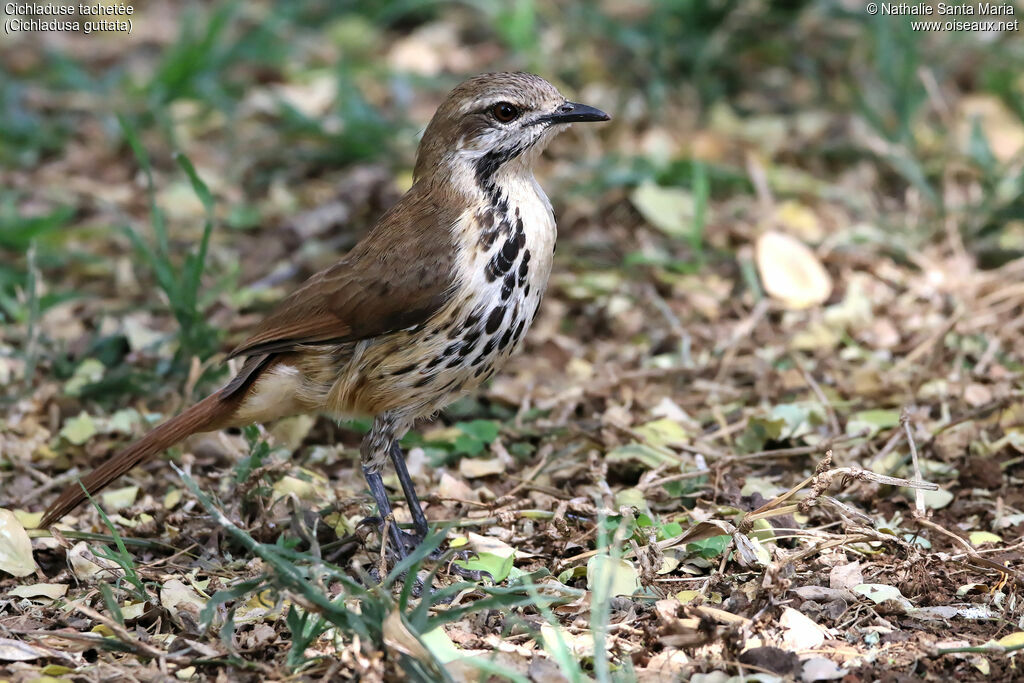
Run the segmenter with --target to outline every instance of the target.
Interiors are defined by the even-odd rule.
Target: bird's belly
[[[390,411],[414,417],[431,414],[461,395],[476,388],[500,369],[522,342],[526,332],[537,314],[550,272],[554,242],[554,225],[549,216],[543,224],[528,227],[517,211],[508,223],[509,230],[500,234],[489,247],[464,250],[463,273],[459,288],[448,304],[423,326],[380,339],[363,351],[356,386],[348,383],[344,400],[334,402],[346,412],[379,413]]]

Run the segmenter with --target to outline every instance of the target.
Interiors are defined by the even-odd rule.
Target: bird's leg
[[[429,526],[414,488],[414,484],[408,471],[403,452],[397,441],[392,443],[389,453],[408,505],[415,529],[415,535],[402,532],[406,537],[415,539],[413,547],[423,542],[429,531]],[[484,575],[491,576],[485,572],[465,569],[455,564],[449,564],[449,571],[454,574],[477,581],[481,580]],[[462,560],[468,559],[474,554],[467,550],[456,551],[456,557]],[[440,549],[436,549],[431,553],[432,557],[438,558],[446,554]]]
[[[429,528],[405,461],[404,455],[398,442],[394,441],[391,445],[389,453],[408,505],[413,522],[418,542],[422,542],[428,534]]]
[[[363,473],[372,494],[377,504],[381,520],[382,527],[387,526],[389,540],[399,560],[407,556],[407,534],[400,529],[394,518],[393,511],[379,470],[375,470],[371,467],[363,466]]]
[[[365,436],[360,447],[360,453],[364,476],[377,503],[382,527],[386,524],[388,528],[388,540],[392,551],[399,561],[407,556],[409,552],[420,544],[427,533],[427,524],[396,440],[396,429],[393,417],[385,413],[375,418],[372,428]],[[393,510],[383,484],[380,472],[386,464],[389,453],[394,461],[398,476],[410,507],[417,533],[411,534],[401,530],[393,515]]]
[[[393,423],[384,415],[375,419],[373,427],[363,440],[360,450],[364,476],[378,507],[382,524],[387,526],[388,543],[399,562],[422,542],[428,531],[428,526],[401,451],[395,439]],[[400,529],[394,519],[393,512],[380,472],[390,454],[413,518],[417,534],[410,534]],[[478,581],[484,573],[467,569],[451,564],[448,571]],[[464,559],[468,557],[468,551],[461,551],[456,554]],[[436,549],[431,555],[439,558],[444,553]]]

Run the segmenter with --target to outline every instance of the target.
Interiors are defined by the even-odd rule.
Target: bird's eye
[[[508,123],[517,118],[520,114],[520,109],[514,105],[508,102],[499,102],[491,107],[491,113],[500,123]]]

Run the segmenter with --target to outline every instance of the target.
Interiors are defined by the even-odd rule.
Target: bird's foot
[[[424,531],[407,531],[400,529],[388,529],[386,535],[383,522],[378,516],[364,518],[358,525],[375,524],[380,530],[382,538],[386,536],[388,544],[387,553],[389,559],[393,565],[399,563],[424,542],[428,533]],[[459,560],[465,562],[475,557],[475,553],[469,549],[457,550],[453,552],[437,547],[432,550],[425,558],[430,560],[447,562],[446,568],[447,572],[472,581],[480,581],[493,578],[490,573],[480,570],[465,569],[454,561]]]

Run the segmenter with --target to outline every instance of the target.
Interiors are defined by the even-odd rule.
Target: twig
[[[108,628],[116,636],[118,640],[138,653],[148,657],[162,661],[187,662],[188,658],[167,653],[139,640],[122,625],[79,602],[73,602],[70,606],[84,615]]]
[[[542,448],[543,452],[540,461],[529,473],[526,477],[520,480],[520,482],[509,491],[498,499],[499,501],[513,496],[524,487],[530,483],[543,469],[547,464],[554,451],[554,447],[550,443],[546,443]]]
[[[800,371],[805,381],[825,410],[829,420],[829,424],[833,435],[838,435],[842,433],[836,413],[832,405],[817,382],[804,366],[797,353],[790,351],[789,356],[792,361]]]
[[[900,420],[907,439],[911,454],[914,475],[916,480],[921,480],[921,472],[916,443],[913,436],[910,423],[911,423],[908,409],[905,407],[901,412]],[[915,489],[915,516],[923,517],[927,514],[925,506],[923,490],[919,489]]]
[[[1024,650],[1024,644],[1009,646],[1002,646],[997,643],[987,644],[988,645],[945,648],[938,648],[934,650],[934,656],[940,656],[946,654],[962,653],[997,654],[1008,654],[1017,651]]]
[[[933,521],[915,516],[914,521],[920,525],[944,535],[948,537],[964,549],[964,555],[971,560],[967,563],[979,568],[991,569],[1013,578],[1020,585],[1024,586],[1024,574],[983,557],[967,541]]]
[[[770,303],[768,299],[762,299],[756,303],[748,316],[736,325],[732,336],[720,351],[724,354],[714,377],[715,382],[721,381],[738,352],[739,342],[744,339],[748,338],[758,324],[770,309]]]
[[[915,363],[920,357],[930,350],[933,345],[944,337],[963,317],[963,312],[958,312],[950,317],[897,363],[891,369],[891,373],[899,373]]]
[[[812,454],[823,450],[827,451],[837,444],[843,443],[866,437],[870,432],[866,428],[854,434],[841,434],[830,437],[817,444],[812,445],[770,450],[763,450],[748,454],[727,456],[723,459],[727,462],[734,462],[771,457],[786,457]]]
[[[936,439],[939,435],[952,428],[960,424],[971,421],[977,418],[985,416],[994,411],[1005,408],[1024,397],[1024,392],[1015,391],[1008,395],[993,400],[983,405],[973,409],[963,414],[936,428],[929,438],[924,444],[922,448],[928,448]]]

